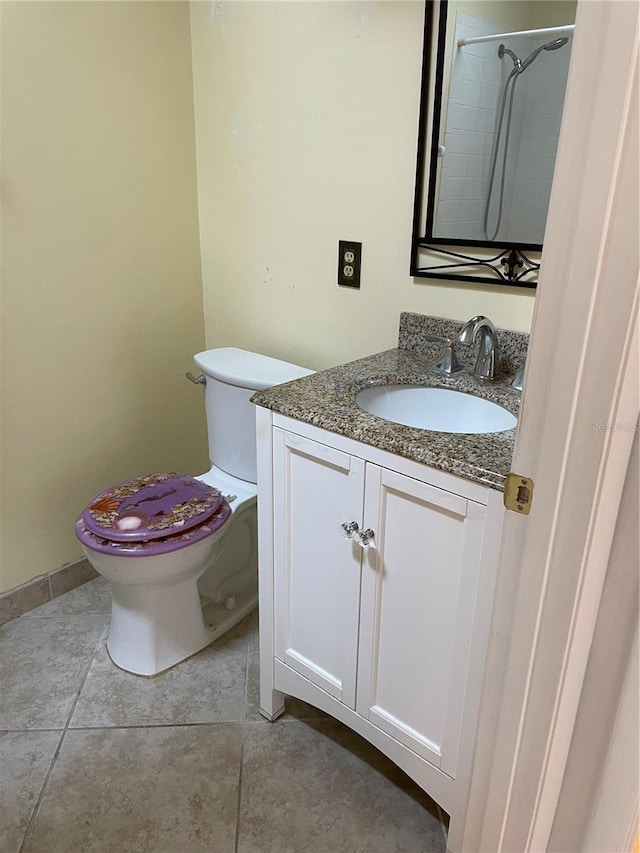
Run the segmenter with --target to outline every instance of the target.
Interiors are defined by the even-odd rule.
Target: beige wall
[[[188,4],[167,2],[2,2],[2,92],[2,395],[0,591],[82,556],[72,530],[77,513],[96,491],[120,479],[163,468],[199,473],[206,466],[206,439],[201,392],[182,378],[192,366],[191,355],[204,345],[198,239]]]
[[[461,319],[482,311],[501,326],[528,330],[534,303],[533,293],[461,287],[412,279],[408,275],[423,25],[423,2],[117,2],[5,2],[0,3],[2,143],[1,396],[0,592],[81,556],[72,525],[80,508],[101,488],[119,479],[167,467],[197,474],[206,467],[206,437],[201,392],[182,378],[193,353],[204,346],[202,277],[204,281],[206,339],[209,346],[237,345],[322,368],[395,345],[399,312],[412,310]],[[362,289],[357,292],[336,286],[338,239],[363,241]],[[193,132],[195,89],[197,133]]]
[[[449,15],[453,16],[457,11],[470,15],[476,16],[503,26],[506,31],[517,29],[549,27],[574,23],[577,4],[576,0],[449,0]]]
[[[488,314],[500,326],[528,331],[534,304],[533,293],[429,283],[409,277],[409,263],[421,67],[424,6],[423,2],[192,2],[191,13],[201,238],[207,344],[212,346],[236,344],[320,369],[396,345],[399,311],[411,310],[463,320],[478,312]],[[362,286],[359,292],[336,286],[338,239],[363,241]]]

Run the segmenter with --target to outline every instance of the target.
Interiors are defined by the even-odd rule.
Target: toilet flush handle
[[[202,373],[196,378],[191,372],[187,371],[185,375],[189,380],[195,384],[199,384],[206,385],[206,378]]]

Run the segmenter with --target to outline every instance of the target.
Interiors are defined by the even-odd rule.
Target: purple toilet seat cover
[[[99,494],[81,514],[88,530],[99,536],[114,541],[125,542],[157,539],[198,526],[215,513],[224,499],[219,491],[189,476],[173,473],[156,473],[122,482],[110,487]]]
[[[221,528],[231,514],[231,509],[219,491],[189,476],[175,473],[157,473],[119,483],[100,493],[81,514],[76,524],[76,535],[88,548],[111,554],[148,555],[166,553],[186,546],[209,536]]]

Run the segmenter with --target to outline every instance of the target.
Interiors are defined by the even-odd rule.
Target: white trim
[[[640,849],[640,799],[636,798],[635,806],[629,819],[629,824],[624,842],[621,847],[622,853],[628,853],[628,851],[635,853]],[[635,720],[638,720],[638,714],[636,714]]]
[[[573,35],[575,24],[568,25],[520,31],[509,32],[457,40],[457,46],[462,47],[466,45],[502,40],[518,36],[525,37],[538,38],[568,35],[569,36]]]
[[[537,491],[529,518],[507,514],[472,788],[463,849],[483,851],[546,851],[564,770],[633,437],[633,430],[603,431],[588,426],[623,418],[631,424],[638,416],[637,359],[633,346],[638,294],[637,96],[632,95],[638,51],[638,3],[579,2],[565,108],[546,234],[542,268],[513,467],[534,479]]]
[[[257,504],[258,527],[260,534],[258,539],[259,591],[260,630],[259,635],[259,651],[261,660],[274,660],[274,626],[273,622],[274,604],[273,574],[271,569],[273,561],[272,541],[273,521],[272,502],[259,500]],[[257,462],[257,477],[266,494],[271,494],[273,478],[272,463],[273,445],[272,412],[256,406]],[[284,712],[285,698],[284,694],[273,689],[274,679],[273,671],[269,672],[266,667],[260,667],[260,713],[270,720],[274,720]]]
[[[631,851],[638,836],[638,688],[638,631],[636,630],[630,659],[609,749],[604,765],[601,784],[594,805],[592,819],[582,849],[586,853],[601,853],[604,849],[624,853]]]

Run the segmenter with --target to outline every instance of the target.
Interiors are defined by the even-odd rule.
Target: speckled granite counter
[[[424,334],[456,335],[462,323],[411,314],[401,314],[398,348],[382,352],[256,393],[251,399],[254,403],[273,411],[493,488],[503,491],[505,478],[510,470],[516,428],[504,432],[485,434],[452,434],[413,428],[387,421],[363,411],[355,402],[356,393],[367,387],[395,383],[450,388],[470,393],[497,403],[517,415],[521,399],[508,386],[517,370],[525,361],[528,335],[498,329],[503,368],[496,382],[482,384],[467,371],[475,362],[475,348],[458,346],[458,357],[466,369],[449,377],[433,369],[442,354],[442,346],[424,341]]]

